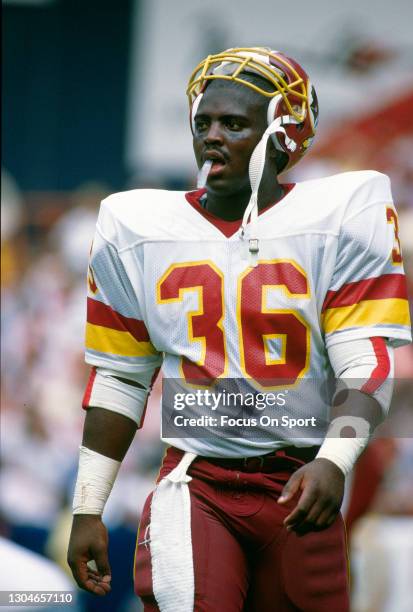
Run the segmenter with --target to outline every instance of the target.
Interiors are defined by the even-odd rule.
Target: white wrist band
[[[90,514],[101,515],[116,478],[121,462],[115,460],[100,454],[84,446],[80,446],[79,465],[78,472],[73,501],[73,514]]]
[[[333,462],[341,469],[345,476],[353,469],[355,463],[369,441],[370,426],[367,420],[360,417],[348,416],[343,416],[337,418],[332,421],[326,435],[326,438],[321,446],[316,458],[324,458]],[[340,437],[346,428],[351,428],[356,437]]]

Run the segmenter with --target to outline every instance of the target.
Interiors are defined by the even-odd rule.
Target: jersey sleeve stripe
[[[382,385],[389,375],[390,371],[390,362],[385,339],[381,337],[370,338],[377,360],[377,365],[372,372],[368,381],[362,386],[361,391],[368,394],[374,394],[377,389]]]
[[[321,316],[323,328],[325,333],[329,333],[345,329],[357,327],[381,325],[393,325],[406,326],[410,327],[410,317],[408,303],[406,299],[389,299],[364,300],[353,305],[334,308],[330,308]]]
[[[89,403],[92,392],[93,386],[95,380],[96,374],[96,367],[92,367],[90,373],[88,381],[83,398],[82,402],[82,406],[85,410],[89,405]]]
[[[386,274],[379,277],[375,277],[349,283],[344,285],[339,289],[334,291],[332,290],[328,291],[322,308],[323,313],[327,310],[333,308],[353,305],[363,300],[378,300],[390,298],[407,299],[407,291],[405,278],[404,274]]]
[[[133,318],[124,316],[114,310],[110,306],[88,297],[87,302],[87,320],[90,324],[104,327],[123,332],[128,332],[139,342],[146,342],[150,340],[148,331],[143,321]]]
[[[88,323],[86,325],[86,348],[92,350],[102,353],[127,357],[145,357],[157,355],[158,352],[150,341],[137,341],[135,337],[127,331],[120,331],[99,325]]]

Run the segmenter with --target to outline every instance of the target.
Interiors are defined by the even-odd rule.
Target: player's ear
[[[273,160],[276,159],[277,159],[278,153],[277,149],[276,149],[274,144],[271,138],[268,140],[267,153],[267,157],[268,157]]]
[[[273,139],[269,139],[267,147],[267,159],[274,163],[277,169],[277,174],[281,173],[284,168],[288,162],[288,156],[281,151],[277,150],[272,140]]]
[[[271,160],[272,161],[277,158],[276,157],[277,151],[274,144],[272,140],[272,138],[268,138],[267,142],[266,151],[266,158]]]
[[[272,142],[274,154],[273,157],[275,160],[276,165],[278,174],[282,172],[288,162],[288,157],[284,152],[277,150],[273,144]]]

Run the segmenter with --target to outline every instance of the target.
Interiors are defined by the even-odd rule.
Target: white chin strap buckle
[[[289,138],[285,132],[284,130],[285,136],[285,141],[284,139],[285,145],[289,151],[293,152],[296,150],[297,146],[295,141]]]
[[[249,240],[249,252],[252,254],[258,254],[259,250],[259,245],[258,240],[257,238],[253,238]]]

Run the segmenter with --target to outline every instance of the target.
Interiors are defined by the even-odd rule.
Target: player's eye
[[[228,118],[226,122],[227,127],[231,130],[236,131],[238,131],[242,129],[242,127],[241,123],[238,119],[234,118]]]
[[[208,126],[208,123],[206,119],[202,118],[195,118],[194,124],[196,132],[201,132],[206,130]]]

